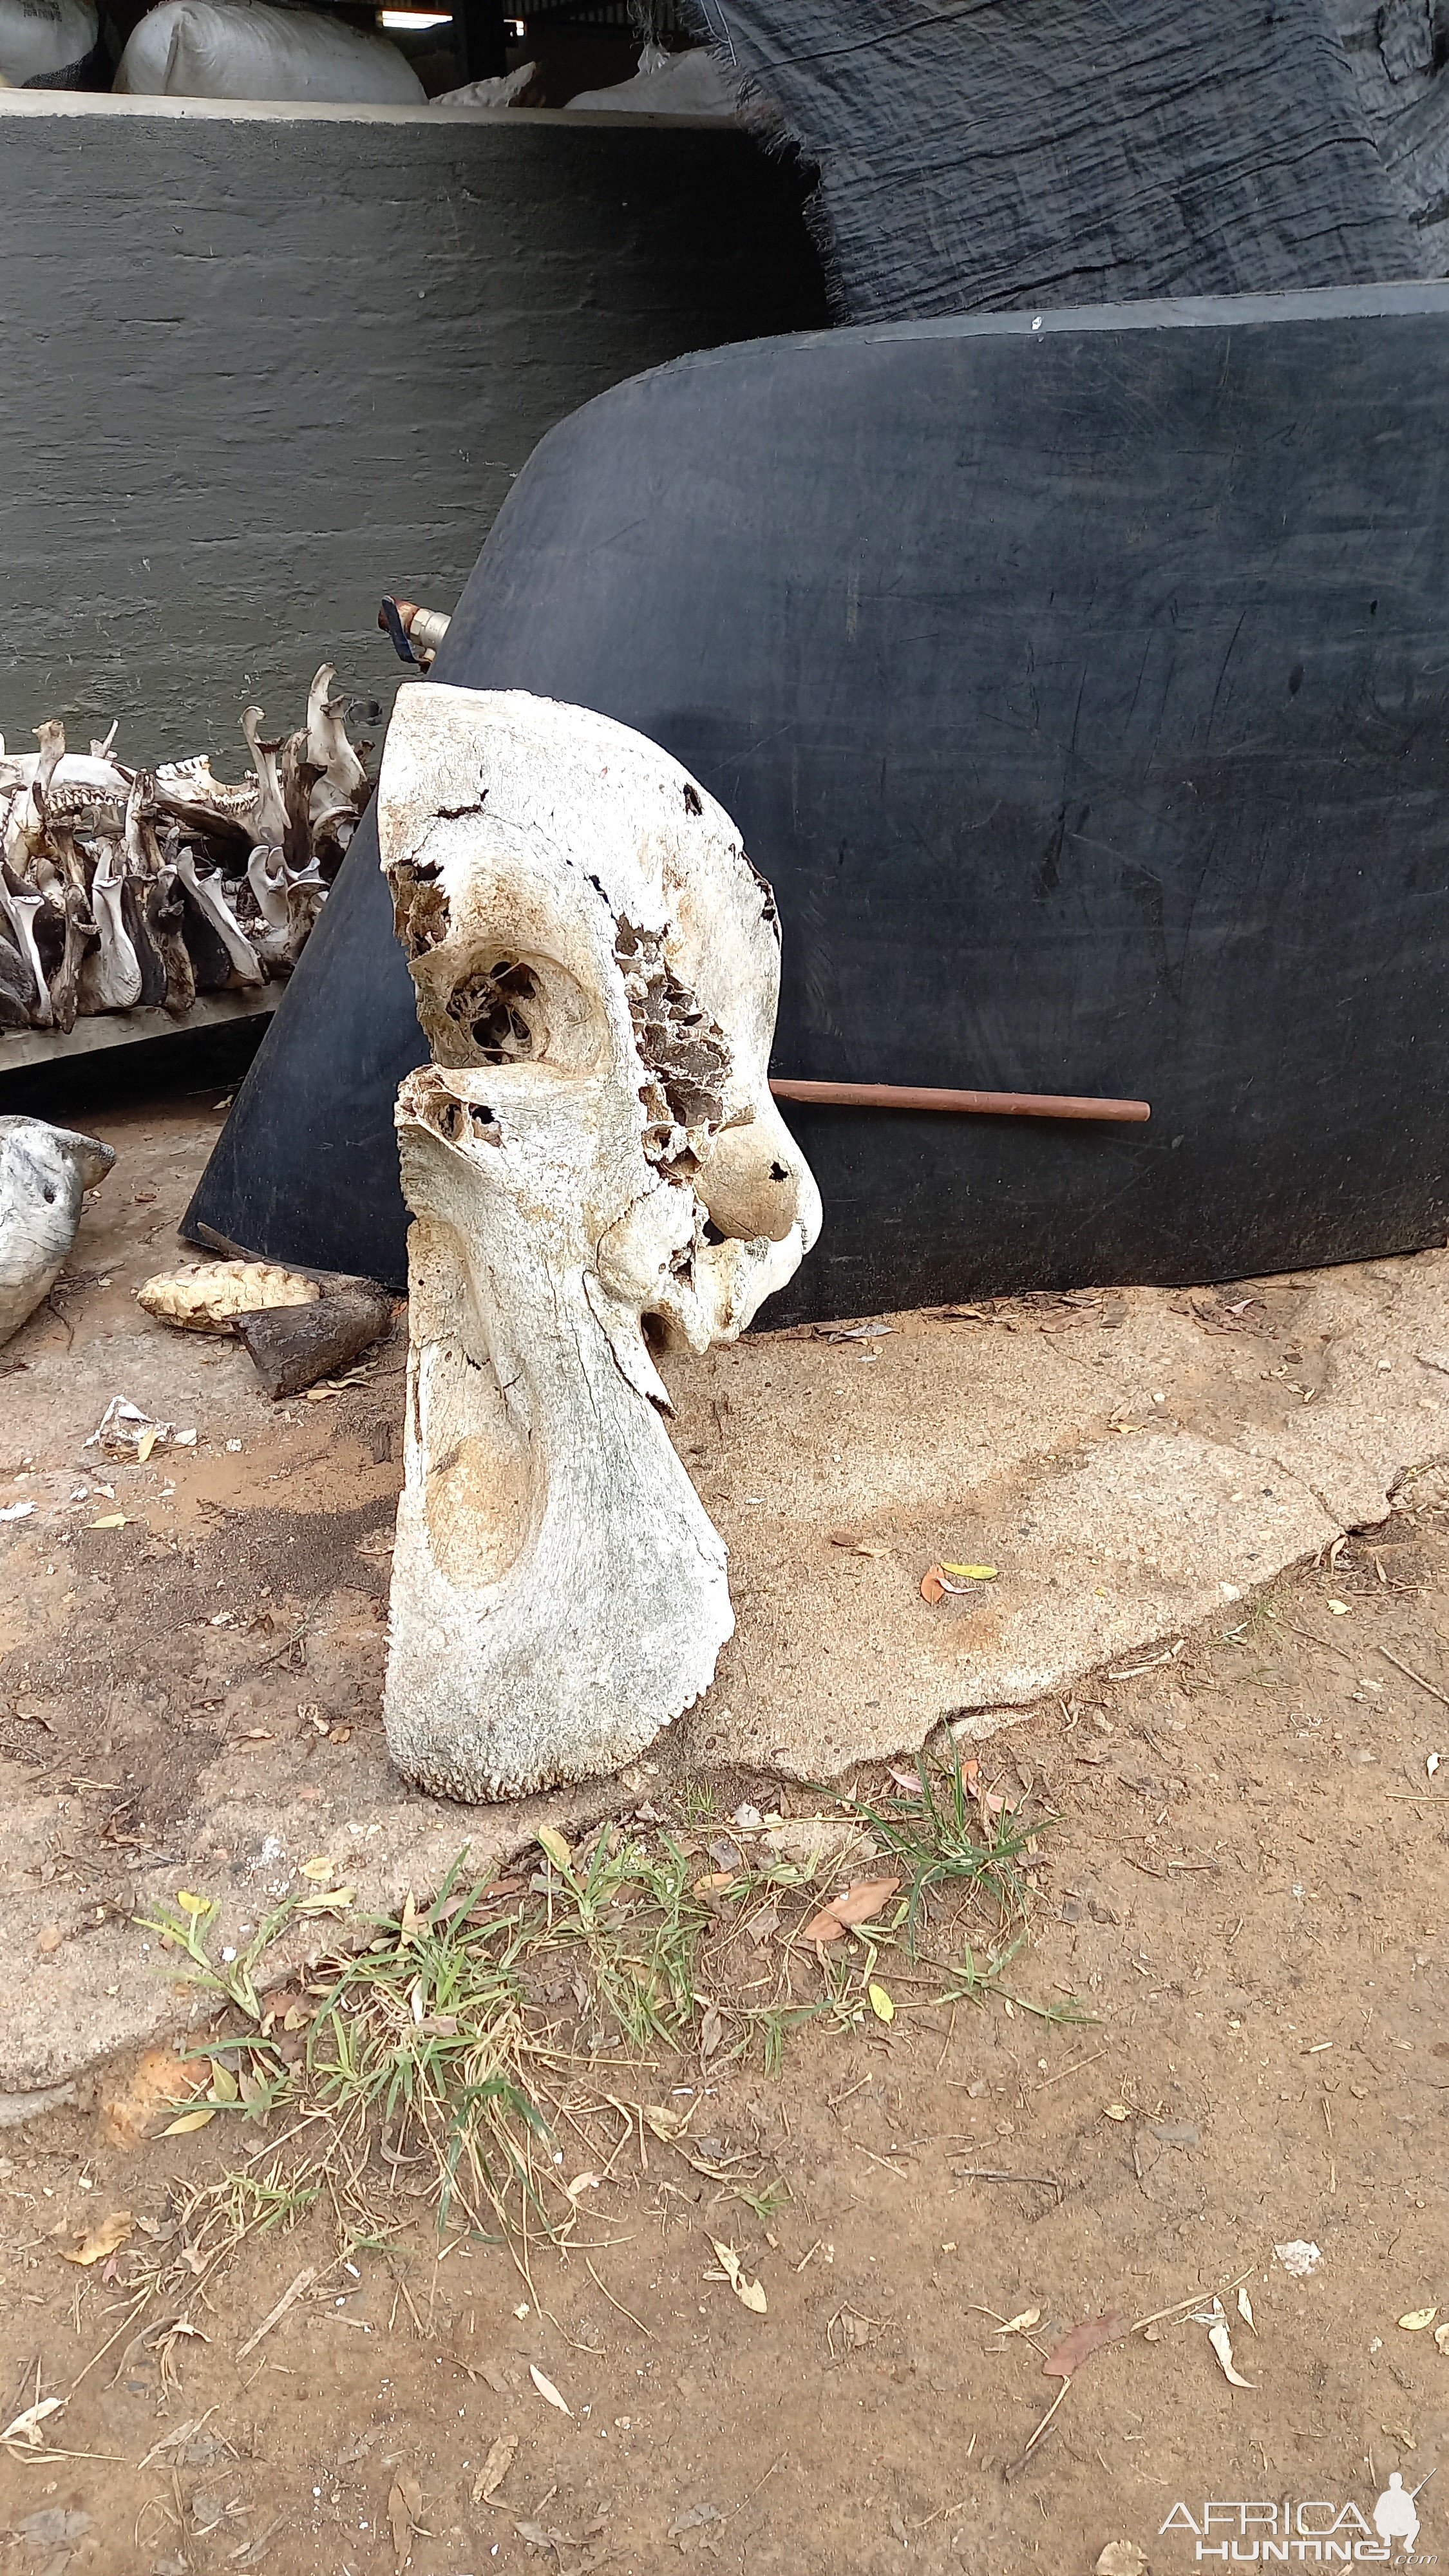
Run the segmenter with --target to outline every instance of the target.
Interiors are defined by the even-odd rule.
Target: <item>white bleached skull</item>
[[[767,1089],[780,971],[776,907],[725,812],[659,747],[607,718],[521,693],[478,693],[426,683],[400,691],[382,764],[377,806],[382,856],[433,1062],[403,1082],[396,1110],[410,1231],[410,1375],[405,1470],[395,1549],[386,1719],[395,1760],[424,1787],[465,1799],[500,1798],[618,1768],[707,1687],[732,1624],[723,1548],[662,1427],[669,1400],[649,1345],[703,1349],[736,1336],[792,1273],[820,1230],[819,1192]]]
[[[98,1186],[115,1163],[114,1150],[92,1137],[19,1114],[0,1116],[0,1345],[10,1338],[52,1288],[75,1239],[85,1191]]]

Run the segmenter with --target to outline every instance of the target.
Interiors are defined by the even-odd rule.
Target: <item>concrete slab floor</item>
[[[767,1335],[671,1371],[680,1450],[730,1548],[737,1630],[710,1692],[643,1761],[610,1782],[499,1808],[461,1809],[417,1795],[390,1770],[379,1713],[404,1352],[401,1329],[354,1388],[271,1406],[239,1347],[172,1332],[141,1315],[132,1291],[176,1255],[174,1227],[220,1122],[214,1106],[171,1101],[92,1119],[119,1161],[90,1206],[58,1295],[0,1355],[0,1505],[35,1505],[0,1528],[0,2120],[42,2105],[108,2053],[180,2031],[197,2006],[134,1919],[187,1887],[218,1899],[223,1940],[241,1944],[313,1853],[334,1856],[364,1913],[434,1887],[466,1843],[470,1870],[488,1872],[548,1818],[564,1827],[640,1807],[663,1777],[723,1769],[808,1783],[920,1745],[942,1722],[981,1737],[1042,1702],[1069,1698],[1092,1672],[1163,1658],[1200,1622],[1234,1620],[1254,1589],[1352,1527],[1383,1519],[1405,1471],[1449,1459],[1449,1255],[1440,1253],[1217,1290],[1081,1292],[884,1318],[862,1339],[824,1327]],[[85,1445],[115,1394],[197,1440],[160,1442],[144,1465]],[[919,1580],[938,1561],[995,1566],[995,1579],[929,1606]]]

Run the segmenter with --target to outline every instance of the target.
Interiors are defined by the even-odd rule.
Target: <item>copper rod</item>
[[[873,1083],[853,1083],[771,1078],[770,1089],[777,1098],[813,1104],[1143,1124],[1151,1117],[1150,1104],[1137,1100],[937,1088]]]

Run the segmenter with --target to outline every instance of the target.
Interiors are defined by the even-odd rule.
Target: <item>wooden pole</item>
[[[873,1083],[848,1083],[783,1078],[770,1080],[770,1089],[777,1098],[810,1104],[1118,1123],[1144,1123],[1151,1118],[1150,1104],[1137,1100],[937,1088]]]

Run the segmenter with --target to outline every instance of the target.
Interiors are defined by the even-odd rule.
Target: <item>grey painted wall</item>
[[[734,130],[523,114],[462,121],[434,112],[285,111],[51,99],[33,93],[0,107],[0,251],[6,360],[0,376],[0,733],[28,750],[32,725],[58,713],[79,745],[119,714],[122,751],[147,761],[211,745],[240,774],[239,707],[256,697],[276,727],[297,721],[312,668],[332,657],[347,688],[388,702],[401,669],[374,623],[383,590],[450,607],[518,467],[551,424],[615,381],[695,347],[818,324],[823,296],[791,175]]]

